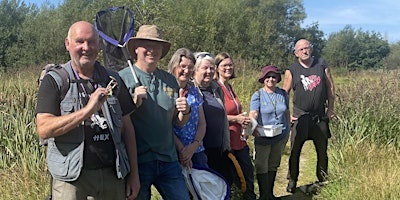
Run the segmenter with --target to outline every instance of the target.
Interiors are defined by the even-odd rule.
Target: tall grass
[[[2,185],[0,192],[1,199],[39,199],[35,196],[40,194],[43,188],[36,187],[44,181],[42,177],[45,172],[45,167],[44,160],[45,156],[44,149],[38,145],[38,138],[35,123],[34,112],[36,105],[36,97],[37,87],[36,80],[38,71],[28,71],[19,72],[17,71],[5,74],[0,74],[0,138],[0,171],[1,177],[0,185]]]
[[[396,169],[400,164],[400,140],[399,131],[400,91],[398,90],[400,83],[398,79],[399,72],[367,71],[369,72],[359,72],[334,74],[334,78],[337,88],[336,112],[337,118],[331,122],[332,137],[329,147],[329,169],[332,182],[323,189],[321,194],[313,197],[313,199],[372,199],[400,199],[400,171]],[[0,74],[0,199],[42,199],[48,194],[49,186],[45,162],[45,148],[39,146],[34,117],[37,87],[36,81],[39,67],[34,70],[17,71],[13,73]],[[262,86],[257,80],[260,73],[259,69],[254,70],[243,62],[237,62],[236,76],[231,82],[244,108],[244,111],[248,111],[251,95]],[[314,171],[315,162],[305,163],[310,166],[310,176],[315,176]],[[252,139],[249,143],[253,148]]]
[[[352,73],[348,76],[339,78],[337,82],[337,94],[336,109],[337,119],[332,122],[332,131],[333,135],[330,147],[330,160],[332,184],[320,195],[321,199],[372,199],[400,199],[400,171],[397,169],[400,164],[400,156],[399,152],[400,142],[399,106],[400,94],[399,88],[400,82],[398,79],[399,71],[393,71],[388,72],[380,71],[365,71]]]

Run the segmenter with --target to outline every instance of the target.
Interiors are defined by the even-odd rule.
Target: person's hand
[[[328,109],[326,114],[329,119],[330,120],[336,117],[335,113],[332,111],[334,110]]]
[[[243,128],[246,128],[248,124],[249,125],[251,123],[250,118],[243,113],[242,113],[238,115],[237,116],[237,123],[241,124]]]
[[[133,99],[137,107],[139,107],[142,103],[143,99],[147,99],[147,87],[145,86],[139,86],[135,88],[134,93]]]
[[[139,177],[135,176],[131,174],[130,173],[127,179],[126,188],[126,199],[129,200],[134,200],[137,196],[139,192],[140,188],[140,184]]]
[[[90,114],[92,114],[96,112],[101,109],[101,107],[106,100],[107,98],[108,90],[105,88],[97,88],[90,96],[89,100],[86,106],[89,110]]]
[[[188,114],[190,112],[190,108],[188,104],[187,103],[185,95],[185,90],[181,88],[180,88],[179,92],[179,96],[176,100],[176,109],[180,112],[182,112],[182,114]]]
[[[197,143],[193,143],[188,145],[187,146],[182,148],[179,152],[179,158],[181,165],[182,165],[186,167],[192,167],[192,163],[191,159],[193,155],[198,147],[196,144]]]
[[[292,114],[291,116],[290,123],[293,124],[296,120],[297,122],[298,118],[293,116]]]

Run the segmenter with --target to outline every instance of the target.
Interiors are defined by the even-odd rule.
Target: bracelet
[[[196,139],[193,141],[197,142],[200,146],[203,144],[203,141],[197,140]]]
[[[184,111],[180,112],[184,115],[187,115],[191,113],[191,107],[189,105],[189,111],[186,113],[182,112]]]

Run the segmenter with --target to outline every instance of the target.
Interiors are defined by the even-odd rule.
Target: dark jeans
[[[254,168],[250,155],[248,146],[245,146],[245,147],[239,150],[232,150],[232,152],[239,164],[243,173],[246,183],[246,190],[244,194],[243,195],[243,199],[256,199],[256,195],[254,191]],[[236,169],[233,169],[235,173],[234,174],[234,182],[239,188],[241,187],[241,183],[240,179],[235,170]]]
[[[189,192],[187,189],[181,166],[178,161],[170,162],[165,162],[156,160],[143,163],[139,163],[138,167],[139,169],[140,186],[140,190],[138,196],[136,200],[151,200],[151,185],[154,185],[164,200],[172,200],[176,199],[189,200]]]
[[[296,181],[298,180],[299,172],[299,162],[300,158],[301,150],[306,140],[312,140],[316,150],[317,154],[317,161],[316,174],[320,182],[325,181],[327,177],[328,169],[328,162],[327,149],[329,129],[329,123],[326,121],[320,120],[313,118],[309,115],[303,115],[295,122],[292,128],[291,143],[291,152],[289,160],[289,169],[290,179]]]

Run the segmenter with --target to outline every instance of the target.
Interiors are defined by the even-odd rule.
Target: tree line
[[[44,5],[28,4],[20,0],[0,0],[0,67],[5,69],[64,62],[69,59],[63,43],[69,27],[74,21],[85,20],[94,23],[94,17],[98,11],[116,6],[126,6],[134,12],[135,20],[135,31],[141,24],[155,24],[161,28],[164,38],[172,43],[170,55],[175,49],[186,47],[194,51],[208,51],[215,54],[221,51],[228,52],[238,59],[244,60],[253,67],[259,67],[270,64],[274,64],[283,68],[289,66],[295,59],[293,53],[294,43],[301,38],[307,38],[312,42],[315,56],[325,56],[331,67],[342,67],[348,69],[389,68],[397,68],[400,64],[398,53],[400,52],[400,43],[390,45],[379,33],[355,30],[349,25],[337,33],[333,33],[326,37],[323,31],[319,30],[318,23],[312,23],[304,28],[300,25],[307,16],[301,0],[204,0],[200,1],[184,0],[115,0],[111,1],[103,0],[65,0],[57,5]]]

